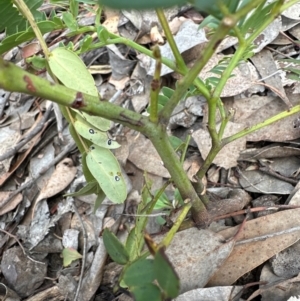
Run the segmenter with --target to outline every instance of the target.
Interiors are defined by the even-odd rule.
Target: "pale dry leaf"
[[[65,158],[60,162],[57,165],[55,170],[46,184],[41,191],[35,203],[33,210],[33,214],[34,214],[36,206],[37,206],[38,202],[44,199],[46,199],[53,196],[57,194],[66,188],[72,181],[76,175],[77,169],[77,167],[73,165],[73,161],[69,158]]]
[[[260,275],[260,280],[262,283],[256,291],[246,300],[248,301],[255,300],[255,297],[261,295],[261,301],[270,301],[268,300],[277,301],[286,301],[291,296],[295,296],[300,294],[299,279],[299,275],[295,277],[291,278],[278,277],[274,274],[270,263],[269,262],[264,265]],[[262,284],[267,283],[266,285]]]
[[[243,289],[243,287],[239,286],[227,286],[225,287],[221,287],[203,288],[192,290],[178,296],[174,301],[198,301],[202,300],[209,301],[225,301],[232,300],[232,296],[235,296],[242,293]]]
[[[176,17],[172,19],[169,23],[169,26],[171,31],[173,35],[176,35],[179,30],[179,29],[183,22],[184,22],[188,19],[182,16],[180,17]]]
[[[237,165],[237,160],[239,157],[241,151],[245,149],[246,143],[246,139],[247,138],[243,137],[234,141],[223,147],[213,161],[213,163],[226,169],[228,169]],[[206,158],[212,146],[211,139],[210,135],[207,129],[200,129],[191,134],[196,143],[198,147],[204,160]],[[241,124],[230,122],[229,121],[225,129],[223,137],[227,137],[236,133],[245,127]]]
[[[159,31],[157,26],[155,26],[151,28],[150,34],[151,42],[154,43],[162,44],[164,43],[164,39]]]
[[[195,228],[190,228],[190,229],[176,233],[171,244],[167,249],[166,253],[169,259],[172,263],[181,281],[181,285],[180,292],[183,293],[198,288],[204,287],[213,273],[218,270],[221,265],[231,252],[234,245],[234,240],[229,241],[228,243],[224,243],[224,238],[219,234],[206,230],[199,230]]]
[[[279,70],[278,69],[276,65],[272,54],[271,51],[267,50],[268,49],[264,49],[251,58],[252,63],[254,64],[266,85],[271,90],[285,102],[288,108],[292,107],[292,105],[289,100],[286,94],[280,77],[278,73],[275,73]]]
[[[156,150],[149,139],[146,139],[142,134],[137,137],[133,136],[131,131],[127,136],[128,143],[131,147],[130,153],[128,159],[141,170],[149,172],[155,175],[161,176],[165,178],[169,178],[170,176],[168,171],[163,165],[162,161]]]
[[[248,63],[239,64],[239,66],[234,69],[232,73],[232,77],[229,78],[221,94],[222,97],[226,97],[233,96],[240,94],[248,89],[252,86],[254,81],[259,80],[256,72],[252,65],[248,61]],[[203,79],[207,79],[210,77],[220,77],[216,74],[209,71],[218,65],[220,60],[224,59],[224,55],[220,54],[214,54],[202,70],[198,76]]]
[[[105,21],[102,25],[110,32],[114,34],[118,34],[118,27],[119,19],[120,19],[119,15],[114,15],[105,20]]]
[[[276,178],[261,171],[257,170],[246,170],[244,171],[240,171],[239,184],[246,190],[252,192],[268,194],[288,194],[294,189],[293,185],[283,180]]]
[[[13,147],[14,147],[21,136],[18,130],[12,130],[8,127],[4,127],[6,128],[1,129],[0,140],[0,155],[3,155]],[[13,157],[1,161],[0,166],[0,171],[1,169],[1,164],[4,172],[8,172]]]
[[[9,212],[17,207],[18,204],[22,201],[23,197],[21,193],[18,193],[16,196],[11,199],[8,203],[3,206],[1,206],[1,201],[0,204],[0,216],[4,214]],[[11,191],[0,191],[0,200],[6,200],[9,196],[11,193]]]
[[[275,213],[270,215],[264,216],[247,222],[243,230],[240,234],[237,242],[231,254],[222,266],[210,280],[208,284],[209,286],[228,285],[232,284],[244,274],[252,270],[278,253],[296,242],[300,239],[300,221],[299,219],[300,209],[293,209]],[[238,226],[218,232],[227,239],[231,239],[239,229],[239,226]],[[293,227],[296,231],[290,231]],[[241,245],[240,241],[246,242]],[[247,242],[244,240],[250,240]]]
[[[252,96],[254,97],[234,101],[234,103],[225,103],[226,109],[234,107],[235,111],[234,121],[238,123],[244,124],[244,127],[250,127],[258,123],[265,122],[265,120],[287,110],[286,105],[279,97],[262,97]],[[298,139],[300,136],[300,131],[298,128],[294,128],[293,123],[295,119],[295,115],[291,115],[276,122],[266,127],[256,131],[246,136],[247,141],[258,141],[265,140],[281,142],[284,141]],[[293,105],[298,105],[299,101],[299,94],[293,94],[289,92],[286,92],[288,98]]]

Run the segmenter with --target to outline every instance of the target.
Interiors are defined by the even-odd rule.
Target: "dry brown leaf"
[[[201,288],[205,286],[208,280],[215,271],[217,271],[227,257],[228,257],[232,250],[234,245],[234,239],[224,244],[224,238],[217,233],[212,232],[208,230],[199,230],[195,228],[190,228],[190,229],[176,233],[176,234],[171,244],[167,249],[166,253],[173,265],[181,281],[181,293],[183,293],[197,288]]]
[[[159,31],[157,26],[155,26],[151,28],[150,34],[151,42],[154,43],[163,44],[164,42],[164,40],[160,32]]]
[[[34,55],[40,51],[41,49],[41,47],[39,43],[37,42],[32,43],[28,44],[23,47],[21,52],[23,59],[30,57]]]
[[[241,151],[245,149],[246,143],[246,139],[247,138],[243,137],[237,140],[236,140],[222,148],[222,149],[214,159],[213,163],[224,168],[228,169],[237,165],[237,160],[239,157]],[[207,129],[199,129],[192,134],[193,138],[197,144],[201,154],[204,159],[206,158],[212,146],[211,142],[211,138],[209,133]],[[244,128],[244,126],[238,123],[228,122],[223,136],[224,138],[236,133]]]
[[[3,184],[12,174],[21,164],[27,157],[27,155],[29,155],[32,149],[36,143],[39,139],[45,128],[44,126],[44,129],[34,137],[30,140],[29,147],[25,152],[20,155],[19,156],[17,160],[10,169],[9,171],[2,175],[1,174],[0,181],[0,186],[3,185]]]
[[[243,275],[250,271],[281,251],[285,249],[296,242],[300,239],[300,223],[299,217],[300,209],[293,209],[279,212],[259,218],[249,221],[246,224],[238,239],[237,244],[230,255],[222,266],[210,280],[208,284],[209,286],[228,285],[232,284]],[[218,232],[227,239],[231,238],[238,230],[239,226]],[[250,241],[242,244],[238,242],[250,239]],[[289,230],[298,227],[299,229],[294,231],[287,231]],[[254,241],[254,239],[260,237],[262,239]],[[266,235],[270,235],[270,237],[266,239]]]
[[[130,153],[128,159],[141,170],[149,172],[155,175],[161,176],[165,178],[169,178],[170,176],[168,171],[163,165],[162,161],[156,150],[149,139],[147,139],[142,135],[132,136],[132,132],[128,132],[127,139],[129,144],[131,148]]]
[[[71,183],[75,176],[77,171],[77,167],[73,165],[73,161],[69,158],[65,158],[59,163],[57,165],[55,170],[51,176],[47,183],[41,191],[34,205],[33,210],[33,214],[34,214],[36,206],[37,206],[38,202],[42,200],[42,199],[46,199],[53,196],[57,194],[63,190]]]
[[[286,110],[286,104],[278,97],[262,97],[252,96],[254,97],[237,100],[232,104],[225,103],[225,106],[228,110],[231,106],[236,110],[235,112],[234,121],[240,123],[244,124],[244,127],[250,127],[258,123],[263,122],[267,119]],[[292,115],[270,125],[246,136],[247,141],[258,141],[263,140],[278,141],[278,142],[297,139],[300,137],[300,133],[299,129],[292,126],[295,119],[295,115]],[[297,105],[299,102],[299,94],[293,94],[288,92],[286,93],[292,105]]]
[[[17,205],[22,201],[23,197],[21,193],[18,193],[16,196],[11,199],[8,203],[3,206],[2,207],[0,202],[0,216],[16,208]],[[12,192],[10,191],[0,191],[0,200],[6,200]]]

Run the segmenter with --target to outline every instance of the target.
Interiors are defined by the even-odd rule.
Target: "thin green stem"
[[[168,247],[171,243],[175,235],[180,227],[191,207],[191,203],[186,203],[188,204],[184,205],[180,214],[170,230],[169,230],[167,234],[163,240],[159,245],[159,247],[163,246]]]
[[[160,50],[158,46],[155,46],[153,50],[153,54],[155,58],[156,62],[153,78],[151,83],[150,96],[150,113],[149,120],[154,123],[158,123],[158,98],[160,90],[160,84],[161,64],[161,55]]]
[[[159,8],[160,9],[156,9],[156,13],[160,22],[161,25],[164,31],[165,35],[170,47],[175,58],[176,64],[179,69],[184,70],[186,71],[187,69],[186,65],[180,53],[169,26],[169,24],[166,18],[163,10]]]
[[[17,7],[18,9],[26,19],[27,19],[31,26],[40,44],[46,58],[48,60],[50,53],[50,52],[47,46],[40,30],[35,21],[33,16],[31,12],[23,0],[13,0],[13,2]]]
[[[182,152],[180,160],[181,164],[183,164],[186,157],[187,150],[189,146],[189,143],[191,139],[191,135],[187,135],[186,140],[184,144],[184,148]]]
[[[256,124],[241,131],[231,136],[227,137],[222,140],[222,146],[223,146],[231,142],[247,135],[267,126],[270,125],[275,122],[292,115],[300,112],[300,105],[297,105],[286,111],[280,113],[260,123]]]
[[[89,50],[98,48],[103,47],[110,44],[123,44],[136,50],[139,52],[144,54],[154,59],[155,59],[153,55],[152,51],[138,44],[133,41],[123,38],[111,33],[109,33],[110,39],[105,42],[106,43],[102,42],[96,43],[94,44],[89,47]],[[182,75],[186,75],[189,71],[189,70],[186,66],[182,68],[181,64],[177,65],[173,60],[163,57],[162,58],[162,63],[174,71]],[[194,82],[195,85],[201,94],[207,99],[211,96],[207,88],[203,82],[198,78],[196,78]]]
[[[177,88],[172,96],[168,102],[160,112],[160,120],[165,124],[167,124],[172,113],[178,102],[183,96],[186,92],[189,87],[198,76],[200,72],[207,63],[213,54],[218,45],[221,41],[235,24],[236,22],[235,18],[226,17],[221,23],[215,33],[210,40],[203,51],[203,54],[199,57],[194,65],[184,77],[184,78],[179,81]],[[205,95],[205,97],[209,98],[209,95]]]
[[[205,207],[199,198],[181,165],[180,160],[170,144],[165,127],[159,124],[152,123],[148,118],[137,113],[102,100],[101,102],[97,97],[74,90],[55,83],[51,83],[42,78],[36,76],[25,71],[11,63],[4,61],[0,56],[0,87],[7,91],[11,91],[25,93],[54,101],[62,105],[67,106],[120,123],[142,133],[150,139],[164,163],[170,174],[172,179],[178,188],[183,198],[192,200],[193,212],[201,213],[194,216],[195,221],[198,225],[208,220],[208,215]]]

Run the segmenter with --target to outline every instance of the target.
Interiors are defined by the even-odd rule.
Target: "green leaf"
[[[49,60],[49,64],[50,68],[53,73],[66,87],[74,89],[94,96],[98,96],[98,91],[95,85],[94,80],[92,76],[81,59],[73,52],[67,49],[63,48],[55,48],[51,53]]]
[[[0,11],[0,32],[6,29],[6,35],[9,36],[13,34],[27,30],[28,26],[28,22],[26,18],[21,14],[11,0],[1,0]],[[37,10],[42,4],[44,0],[23,0],[33,15],[36,21],[45,20],[45,15]]]
[[[23,31],[16,33],[12,35],[9,35],[4,38],[0,44],[0,54],[2,54],[5,52],[22,43],[33,39],[35,36],[34,32],[33,32],[31,27],[29,27],[25,32]],[[56,22],[48,21],[42,21],[38,23],[37,24],[37,25],[43,34],[55,30],[64,28],[64,26],[54,23]]]
[[[93,212],[95,215],[95,213],[99,207],[100,207],[106,196],[105,195],[103,191],[101,190],[97,193],[97,197],[95,201]]]
[[[108,253],[112,260],[124,266],[127,262],[128,264],[129,256],[123,244],[119,241],[117,237],[106,228],[103,232],[103,241],[106,249]]]
[[[122,277],[127,286],[131,287],[132,286],[141,286],[148,283],[152,283],[155,279],[153,267],[153,260],[149,259],[145,259],[143,258],[135,261],[130,264],[131,265],[126,266]]]
[[[98,185],[97,181],[93,181],[89,182],[83,187],[78,191],[71,193],[63,195],[66,196],[75,196],[73,197],[82,196],[88,195],[99,192],[97,187]]]
[[[92,126],[87,123],[81,118],[77,115],[77,119],[74,124],[74,126],[78,134],[95,144],[102,147],[110,149],[115,149],[120,147],[120,145],[115,141],[111,139],[109,139],[106,133],[99,130],[98,130]]]
[[[154,271],[155,277],[166,296],[170,298],[175,298],[178,296],[180,287],[179,280],[179,279],[175,271],[167,257],[164,251],[161,247],[155,255],[154,262]]]
[[[87,165],[86,159],[87,155],[88,154],[84,153],[82,155],[82,161],[81,159],[83,173],[87,182],[91,182],[97,179],[95,179],[95,178],[90,171]]]
[[[65,248],[62,253],[63,259],[63,265],[64,267],[68,266],[74,261],[78,259],[82,258],[82,255],[75,250],[76,249],[69,248]]]
[[[173,149],[176,150],[184,143],[181,139],[175,136],[170,136],[168,137]]]
[[[72,31],[76,31],[78,28],[78,24],[76,20],[71,13],[67,11],[68,12],[63,12],[62,14],[62,18],[67,27]]]
[[[100,42],[106,43],[106,42],[109,38],[109,33],[105,27],[103,26],[98,26],[97,31],[98,38]]]
[[[121,203],[125,201],[127,195],[127,191],[125,182],[120,169],[118,162],[111,152],[107,149],[94,145],[92,145],[87,155],[86,159],[87,165],[92,174],[98,182],[101,188],[110,200],[115,203]]]
[[[134,300],[137,301],[162,301],[164,300],[159,289],[156,285],[152,284],[147,284],[145,285],[136,287],[132,287],[129,289],[130,291],[134,296]]]
[[[82,53],[88,51],[91,44],[92,44],[93,40],[92,36],[88,35],[86,35],[81,42],[80,47],[80,53]]]
[[[111,124],[110,120],[105,119],[97,116],[93,116],[88,114],[84,112],[79,112],[81,111],[73,110],[77,112],[78,112],[83,119],[91,125],[104,132],[109,130],[111,125]]]
[[[28,64],[32,64],[32,67],[36,70],[40,70],[45,69],[47,64],[46,65],[46,60],[45,58],[34,55],[34,56],[27,58],[26,61]]]
[[[163,96],[164,94],[167,98],[171,98],[174,92],[174,90],[170,88],[164,86],[162,89],[162,90]]]

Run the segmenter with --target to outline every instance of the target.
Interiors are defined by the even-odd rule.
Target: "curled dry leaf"
[[[71,183],[74,178],[76,174],[77,170],[76,166],[73,165],[73,161],[69,158],[65,158],[59,163],[57,165],[55,170],[46,184],[41,191],[37,199],[33,209],[33,214],[34,214],[36,206],[41,199],[46,199],[53,196],[57,194],[63,190]]]

